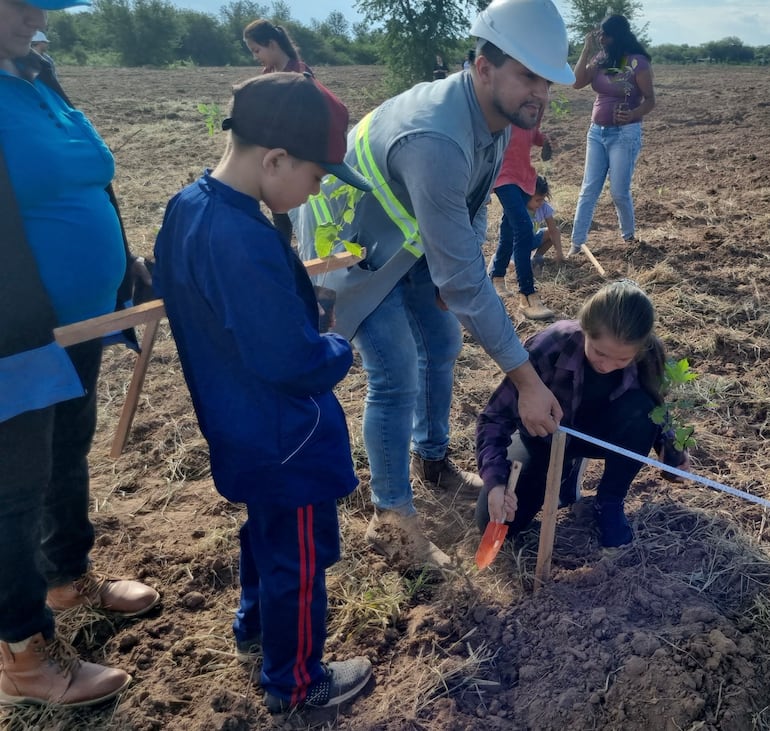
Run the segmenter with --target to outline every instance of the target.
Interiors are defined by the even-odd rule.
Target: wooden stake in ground
[[[604,269],[595,257],[586,244],[583,244],[581,247],[582,252],[584,253],[591,263],[596,269],[601,276],[606,276],[606,273]]]
[[[555,533],[555,528],[565,449],[566,434],[559,430],[552,435],[552,442],[546,484],[546,490],[542,513],[542,518],[538,554],[535,572],[535,590],[539,589],[550,577],[550,571]]]

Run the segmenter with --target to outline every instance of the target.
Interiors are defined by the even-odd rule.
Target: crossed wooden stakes
[[[112,443],[110,455],[113,459],[119,457],[125,446],[136,411],[160,321],[166,314],[163,301],[159,299],[122,310],[54,329],[55,340],[63,348],[144,324],[146,326],[142,340],[140,353],[136,361],[124,404]],[[360,256],[345,252],[304,262],[309,276],[317,275],[345,267],[351,267],[366,255],[363,250]]]

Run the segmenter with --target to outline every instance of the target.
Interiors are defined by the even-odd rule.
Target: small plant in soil
[[[654,423],[660,426],[664,432],[672,431],[674,435],[674,446],[680,451],[695,446],[696,442],[693,437],[694,426],[682,423],[689,412],[698,405],[698,401],[691,387],[693,381],[698,378],[698,374],[691,370],[688,359],[684,358],[678,361],[670,360],[665,363],[663,382],[663,391],[666,395],[666,403],[656,407],[650,412],[650,417]]]
[[[218,104],[214,103],[210,104],[198,103],[197,108],[198,112],[204,116],[204,120],[210,137],[214,135],[219,126],[222,115],[221,109]]]

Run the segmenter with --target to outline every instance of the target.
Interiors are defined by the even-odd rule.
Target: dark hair
[[[476,56],[476,52],[475,49],[470,49],[467,54],[467,60],[472,63],[474,62]]]
[[[476,48],[476,54],[484,56],[495,68],[500,68],[510,56],[501,50],[495,45],[488,41],[481,39],[480,38]]]
[[[253,21],[246,26],[243,32],[244,39],[249,39],[262,46],[267,46],[271,41],[275,41],[284,53],[292,59],[299,60],[299,51],[283,27],[278,25],[273,25],[270,21],[263,19],[259,19]]]
[[[647,60],[651,60],[651,56],[635,36],[626,17],[622,15],[614,14],[605,18],[600,25],[602,33],[612,39],[612,43],[606,46],[603,53],[604,57],[599,64],[599,68],[620,68],[622,58],[630,54],[636,54],[645,56]]]
[[[664,344],[654,335],[655,315],[654,306],[646,294],[632,281],[625,279],[604,286],[584,303],[578,315],[580,326],[586,336],[593,339],[608,335],[621,343],[638,346],[637,367],[642,388],[660,405],[663,401],[663,380],[665,357]]]
[[[550,191],[549,184],[546,178],[543,176],[538,175],[536,178],[535,190],[533,195],[541,195],[546,197],[550,197]]]

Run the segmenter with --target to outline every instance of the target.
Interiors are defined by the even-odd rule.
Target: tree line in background
[[[264,5],[248,0],[233,0],[221,7],[217,15],[176,7],[168,0],[95,0],[90,12],[50,12],[47,32],[52,43],[51,52],[59,62],[81,65],[152,66],[198,65],[205,66],[250,65],[254,62],[242,41],[242,29],[252,20],[262,17],[284,26],[300,48],[303,58],[311,65],[384,64],[389,68],[393,89],[403,88],[421,80],[430,79],[437,52],[451,68],[458,68],[472,44],[468,36],[469,18],[489,3],[484,0],[355,0],[355,5],[365,20],[351,24],[340,11],[331,12],[325,20],[304,24],[292,18],[290,5],[283,0]],[[685,63],[705,61],[728,63],[767,63],[770,59],[770,46],[749,47],[738,38],[731,37],[697,46],[668,44],[649,47],[655,63]],[[644,10],[639,0],[571,0],[572,12],[567,24],[572,40],[573,57],[579,53],[585,33],[596,26],[610,11],[628,16],[639,39],[648,44],[647,24],[637,24]]]

